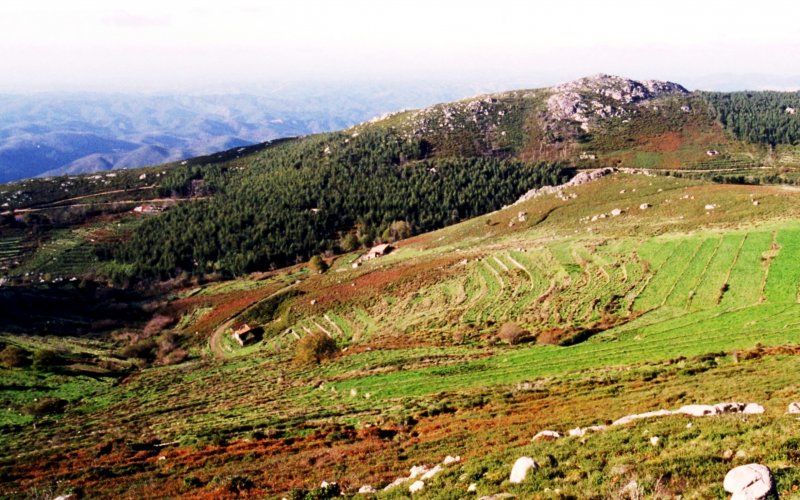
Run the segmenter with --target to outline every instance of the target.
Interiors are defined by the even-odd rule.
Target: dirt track
[[[209,338],[209,346],[216,359],[222,360],[226,358],[225,352],[222,346],[221,340],[224,333],[233,323],[239,316],[262,301],[271,298],[292,288],[298,285],[300,283],[293,283],[274,292],[266,297],[257,301],[249,306],[234,314],[224,321],[217,327]]]

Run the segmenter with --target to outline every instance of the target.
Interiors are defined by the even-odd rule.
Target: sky
[[[601,72],[637,78],[669,79],[694,88],[737,86],[800,89],[800,2],[768,0],[744,3],[728,1],[674,0],[667,2],[646,2],[639,0],[553,0],[546,2],[507,0],[481,2],[438,0],[212,0],[1,0],[0,15],[0,92],[60,91],[156,92],[240,89],[279,82],[343,83],[368,81],[484,84],[509,88],[553,84]]]

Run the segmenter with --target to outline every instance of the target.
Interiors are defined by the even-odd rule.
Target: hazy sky
[[[549,84],[599,72],[642,78],[673,79],[691,86],[702,86],[721,75],[771,75],[785,87],[800,87],[800,2],[767,0],[752,2],[681,0],[647,2],[639,0],[593,1],[555,0],[546,2],[503,0],[481,2],[422,0],[265,0],[132,0],[1,0],[0,15],[0,91],[51,90],[157,91],[219,89],[281,81],[429,80],[439,82],[495,82]]]

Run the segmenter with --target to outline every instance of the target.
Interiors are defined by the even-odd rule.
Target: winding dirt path
[[[278,290],[243,309],[235,313],[225,320],[217,327],[209,338],[209,346],[212,353],[216,359],[223,360],[227,357],[222,346],[222,339],[225,332],[235,321],[238,317],[264,300],[274,297],[286,291],[299,285],[301,283],[294,283]]]

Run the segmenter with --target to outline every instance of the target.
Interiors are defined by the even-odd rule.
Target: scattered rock
[[[745,404],[736,402],[728,402],[724,403],[719,403],[713,406],[719,414],[728,413],[738,413],[742,411],[746,406]]]
[[[724,490],[732,494],[731,500],[762,500],[766,498],[774,488],[771,471],[766,466],[759,464],[747,464],[735,468],[729,471],[725,477],[723,484]]]
[[[758,404],[754,403],[748,403],[741,412],[744,414],[763,414],[765,411],[764,407]]]
[[[692,416],[706,416],[715,415],[719,412],[717,410],[714,406],[708,405],[704,405],[694,404],[692,405],[686,405],[678,409],[678,410],[675,412]]]
[[[425,484],[422,480],[417,480],[409,486],[409,492],[412,493],[412,494],[422,490],[424,488]]]
[[[734,453],[732,449],[727,449],[722,455],[723,460],[728,461],[729,461],[734,458]]]
[[[353,388],[351,388],[350,392],[350,396],[352,397],[356,397],[358,393],[357,389]]]
[[[754,206],[758,206],[760,203],[758,200],[754,200],[753,203]]]
[[[523,482],[527,476],[528,470],[538,468],[538,464],[530,457],[520,457],[514,464],[509,478],[509,482],[517,484]]]
[[[428,472],[428,468],[424,466],[413,466],[410,470],[410,475],[409,473],[408,479],[413,479]]]
[[[649,208],[651,208],[652,205],[648,203],[641,203],[639,207],[640,210],[645,210]]]
[[[471,483],[467,489],[468,492],[476,492],[477,490],[477,484],[475,483]]]
[[[800,414],[800,402],[793,402],[788,405],[788,410],[786,411],[790,414]]]
[[[358,493],[359,494],[372,494],[376,493],[376,489],[373,486],[369,485],[364,485],[359,488]]]
[[[671,415],[674,413],[669,410],[661,409],[663,410],[659,410],[638,414],[628,415],[619,419],[615,421],[611,424],[612,426],[623,425],[631,422],[636,420]]]
[[[409,479],[404,477],[403,478],[399,478],[395,479],[392,483],[390,483],[382,490],[387,491],[388,491],[396,487],[401,485]]]
[[[739,459],[743,459],[747,457],[747,456],[746,452],[742,450],[738,450],[735,455],[735,458]]]
[[[527,219],[527,212],[523,211],[519,211],[521,212],[518,212],[518,221],[521,222],[525,222]]]
[[[705,210],[713,210],[717,208],[719,206],[716,204],[706,204],[705,206]]]
[[[650,441],[651,445],[655,447],[659,445],[660,441],[660,438],[657,436],[652,436],[650,439]]]
[[[574,437],[581,437],[585,435],[586,433],[586,429],[584,428],[576,427],[578,428],[571,429],[568,431],[568,435]]]
[[[449,455],[444,459],[443,463],[444,465],[448,465],[454,463],[460,462],[461,461],[461,457],[460,456],[456,456],[454,457]]]
[[[437,474],[442,470],[442,466],[440,465],[436,465],[436,466],[429,470],[424,473],[421,477],[422,480],[430,479],[431,478]]]
[[[611,215],[615,217],[621,215],[623,211],[621,209],[617,208],[616,208],[611,211]]]
[[[555,186],[545,186],[541,188],[531,190],[521,196],[514,204],[516,204],[548,194],[561,194],[561,191],[571,187],[579,186],[598,179],[615,172],[617,170],[608,166],[607,168],[598,169],[587,172],[580,172],[569,181],[561,185]]]
[[[548,441],[557,439],[561,437],[560,433],[555,431],[547,430],[543,430],[538,433],[533,437],[532,441]]]
[[[624,486],[621,491],[626,497],[631,498],[640,498],[639,484],[636,480],[632,480]]]

